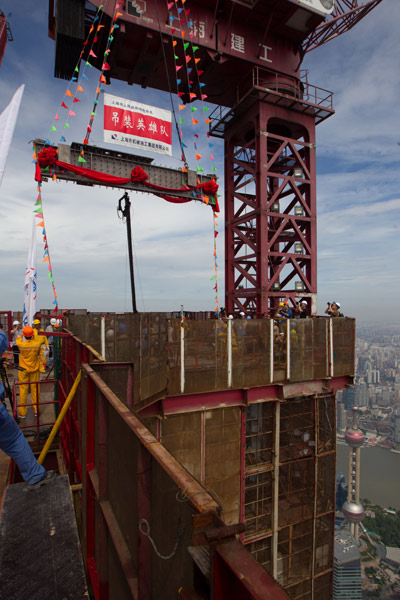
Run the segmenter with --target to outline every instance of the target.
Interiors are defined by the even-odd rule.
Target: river
[[[380,447],[370,447],[361,447],[360,498],[366,498],[383,507],[392,507],[400,510],[400,454],[394,453]],[[347,484],[348,480],[348,455],[349,449],[347,445],[337,444],[337,457],[336,470],[344,473]]]

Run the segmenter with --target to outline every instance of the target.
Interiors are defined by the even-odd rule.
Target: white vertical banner
[[[37,247],[36,238],[36,226],[35,219],[33,216],[33,225],[31,241],[28,254],[27,265],[25,273],[24,288],[23,326],[31,326],[36,312],[37,284],[37,266],[36,245]]]
[[[2,181],[11,142],[16,122],[25,85],[23,83],[15,93],[10,103],[3,111],[0,115],[0,186]]]

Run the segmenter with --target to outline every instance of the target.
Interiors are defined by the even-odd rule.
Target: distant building
[[[390,406],[391,402],[391,391],[388,389],[383,389],[381,399],[380,397],[379,404],[380,406],[385,407]]]
[[[337,407],[337,431],[340,432],[344,432],[346,428],[346,416],[344,404],[338,402]]]
[[[353,387],[349,387],[351,388],[344,389],[342,393],[342,400],[344,404],[345,408],[345,410],[352,410],[353,407],[355,403],[355,388]]]
[[[336,510],[340,511],[344,503],[347,499],[348,495],[348,487],[345,481],[345,477],[342,472],[338,472],[336,476]]]
[[[382,559],[383,562],[387,563],[390,567],[396,571],[398,571],[400,567],[400,548],[396,547],[392,547],[386,546],[385,549],[384,556]]]
[[[360,407],[368,406],[368,390],[367,386],[365,382],[362,382],[357,386],[355,396],[355,404]]]
[[[400,444],[400,413],[397,413],[394,418],[394,423],[395,427],[394,434],[394,439],[395,443]]]
[[[342,530],[335,533],[334,550],[334,568],[333,583],[334,587],[333,596],[333,600],[362,600],[361,573],[361,567],[360,554],[354,538],[347,530]]]

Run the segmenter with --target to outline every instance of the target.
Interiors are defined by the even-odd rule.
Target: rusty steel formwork
[[[71,480],[84,482],[82,501],[82,538],[88,572],[98,598],[144,598],[175,597],[179,588],[183,597],[205,598],[268,598],[268,585],[278,585],[293,599],[327,600],[332,595],[335,459],[336,452],[335,391],[351,383],[354,369],[354,343],[355,323],[353,319],[308,319],[292,321],[195,321],[171,319],[169,314],[92,314],[68,317],[68,328],[77,335],[63,339],[63,377],[68,390],[81,365],[84,378],[70,418],[63,431],[63,446]],[[259,565],[271,576],[264,591],[243,590],[236,580],[247,564],[256,570],[245,574],[245,581],[252,586],[260,574]],[[150,545],[146,523],[137,531],[142,518],[148,522],[155,547]],[[174,553],[172,558],[164,560],[158,556]],[[233,587],[238,595],[226,595]],[[105,353],[105,362],[96,350]],[[78,338],[88,341],[89,349]],[[165,585],[172,585],[167,595]]]
[[[82,549],[88,577],[96,600],[113,599],[205,598],[226,599],[287,600],[288,596],[274,579],[247,551],[236,538],[244,529],[237,521],[229,527],[222,517],[222,508],[217,494],[210,491],[174,457],[126,405],[125,397],[121,400],[109,387],[99,373],[106,373],[110,365],[105,363],[79,340],[71,336],[63,340],[63,375],[68,388],[81,368],[82,381],[75,398],[72,412],[62,427],[61,436],[64,459],[71,483],[82,483],[80,526]]]

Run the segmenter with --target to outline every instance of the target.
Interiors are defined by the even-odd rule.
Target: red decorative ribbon
[[[36,181],[41,182],[42,180],[40,168],[57,166],[64,170],[72,172],[97,182],[113,186],[118,186],[127,184],[133,182],[140,183],[147,187],[169,194],[174,192],[191,191],[200,190],[205,194],[212,197],[215,201],[215,205],[210,203],[210,205],[214,212],[219,212],[219,207],[216,194],[218,189],[218,185],[214,180],[199,184],[195,186],[187,186],[177,189],[160,186],[147,182],[148,176],[143,169],[139,166],[134,167],[129,178],[116,177],[111,175],[93,170],[80,167],[57,160],[57,151],[51,147],[43,149],[38,155],[35,178]],[[170,202],[177,203],[186,203],[192,201],[192,199],[184,199],[158,193],[156,195]]]

